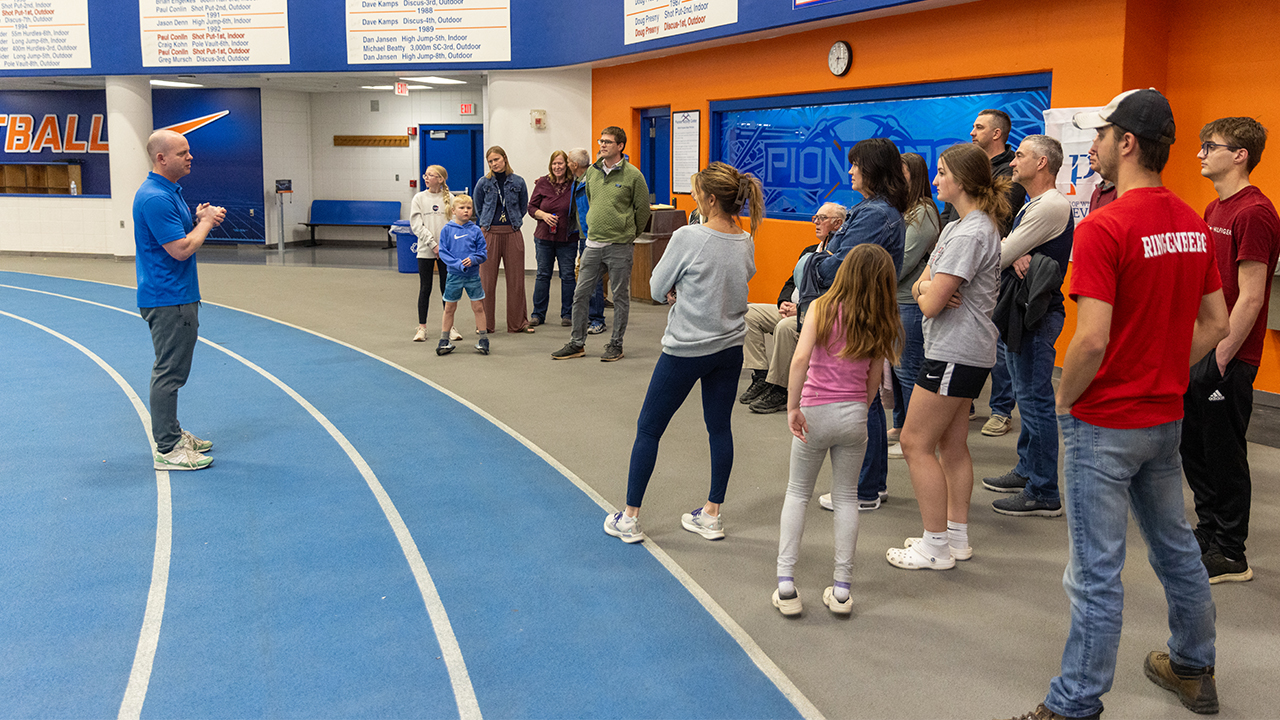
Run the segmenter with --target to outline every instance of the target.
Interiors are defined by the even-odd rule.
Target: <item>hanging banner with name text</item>
[[[511,61],[510,0],[347,0],[347,64],[494,62]]]
[[[624,44],[632,44],[735,23],[738,21],[738,0],[626,0],[624,7]]]
[[[139,0],[143,67],[184,66],[285,65],[290,63],[287,0]]]
[[[70,69],[91,67],[87,0],[3,0],[0,4],[0,70],[21,69]]]

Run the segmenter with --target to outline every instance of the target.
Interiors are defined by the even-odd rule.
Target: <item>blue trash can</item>
[[[398,220],[391,225],[390,234],[395,238],[397,246],[398,266],[399,273],[418,273],[417,258],[417,237],[410,227],[410,222],[406,220]]]

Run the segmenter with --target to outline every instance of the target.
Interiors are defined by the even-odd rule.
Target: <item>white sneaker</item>
[[[887,490],[878,492],[878,498],[870,501],[858,500],[858,509],[861,511],[870,511],[878,509],[883,502],[887,501]],[[828,510],[834,510],[832,495],[828,493],[819,496],[819,503],[822,508]]]
[[[901,444],[894,444],[889,446],[888,451],[888,459],[904,459],[904,457]]]
[[[157,452],[154,456],[154,468],[158,470],[177,471],[198,470],[208,467],[213,462],[213,458],[204,455],[184,446],[178,445],[168,453],[162,454]]]
[[[450,328],[450,341],[459,341],[463,340],[462,334],[457,331],[456,328]]]
[[[841,602],[836,599],[834,595],[834,586],[828,586],[824,591],[823,600],[832,613],[848,615],[852,613],[852,596],[848,597],[845,601]]]
[[[721,516],[712,516],[704,514],[702,508],[698,508],[689,513],[682,515],[681,524],[688,531],[697,533],[709,540],[717,540],[725,537]]]
[[[426,329],[420,326],[417,329],[413,338],[413,342],[424,342],[427,340],[426,335]]]
[[[795,616],[801,614],[802,610],[802,605],[798,590],[793,598],[784,599],[780,597],[779,590],[775,588],[771,598],[772,604],[785,616]]]
[[[638,518],[627,517],[622,511],[607,516],[604,522],[604,531],[611,536],[616,537],[629,544],[641,542],[645,539],[639,523]]]
[[[199,453],[205,453],[211,451],[213,444],[211,441],[202,440],[186,430],[182,430],[179,442],[177,444],[178,447],[185,447]]]

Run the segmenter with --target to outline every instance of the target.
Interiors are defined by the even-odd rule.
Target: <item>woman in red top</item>
[[[576,246],[568,238],[568,219],[572,194],[572,176],[569,172],[567,154],[560,149],[551,153],[548,175],[537,178],[530,198],[528,214],[536,220],[535,241],[537,268],[530,325],[535,326],[545,322],[549,299],[549,293],[553,264],[558,263],[561,282],[561,326],[571,326],[572,300],[576,286],[575,269]]]

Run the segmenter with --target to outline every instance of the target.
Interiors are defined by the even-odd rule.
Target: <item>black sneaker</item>
[[[788,394],[787,389],[767,382],[767,389],[748,406],[753,413],[766,414],[782,411],[787,409]]]
[[[995,512],[1005,515],[1020,517],[1028,516],[1057,517],[1063,514],[1062,502],[1050,502],[1033,499],[1023,490],[1014,495],[994,501],[992,505]]]
[[[623,358],[624,356],[623,347],[619,344],[611,343],[606,346],[604,353],[600,357],[601,362],[614,362]]]
[[[1021,476],[1012,470],[1002,476],[991,478],[983,478],[982,485],[987,489],[995,492],[1008,493],[1018,493],[1025,487],[1029,481],[1029,477]]]
[[[1180,674],[1173,669],[1168,653],[1154,651],[1149,653],[1144,662],[1144,673],[1153,683],[1176,694],[1183,705],[1197,714],[1215,714],[1220,712],[1213,666],[1202,668],[1189,675]]]
[[[486,356],[490,354],[490,349],[489,338],[486,336],[482,336],[474,347],[477,351]]]
[[[1253,577],[1253,573],[1246,559],[1234,560],[1226,557],[1218,546],[1213,545],[1202,556],[1202,561],[1208,573],[1210,584],[1217,584],[1223,582],[1243,582],[1250,581]]]
[[[762,374],[758,377],[754,377],[749,387],[739,396],[738,401],[743,404],[749,404],[767,390],[770,384],[765,380],[765,376]]]
[[[585,354],[585,346],[579,345],[569,342],[561,349],[551,354],[552,358],[558,360],[583,357]]]
[[[455,348],[451,341],[445,339],[441,339],[436,350],[436,355],[441,356],[451,353]]]

